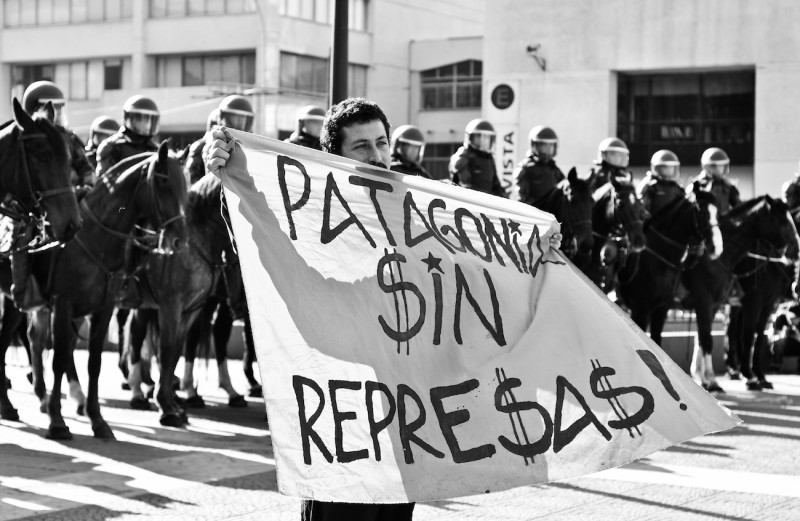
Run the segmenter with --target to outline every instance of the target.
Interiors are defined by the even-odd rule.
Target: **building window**
[[[256,11],[255,0],[150,0],[149,5],[149,17],[154,18],[230,14],[234,14],[252,12]]]
[[[72,24],[101,21],[114,21],[132,18],[132,10],[133,0],[4,0],[4,27],[30,26],[35,25]]]
[[[433,179],[445,179],[449,178],[449,162],[451,157],[463,143],[428,143],[425,147],[425,153],[422,164],[424,168],[428,171]]]
[[[104,63],[104,90],[118,90],[122,88],[122,60],[106,60]]]
[[[421,72],[422,110],[448,109],[469,109],[480,108],[481,104],[482,82],[482,62],[477,60],[467,60],[461,62],[427,70]]]
[[[282,52],[280,64],[280,87],[301,93],[326,95],[328,91],[329,63],[328,59]],[[348,64],[348,92],[350,96],[366,96],[367,66],[352,64]]]
[[[156,61],[156,87],[196,86],[220,83],[251,85],[255,83],[255,53],[193,56],[157,56]]]
[[[279,0],[279,14],[285,16],[313,21],[318,23],[329,24],[333,23],[334,9],[333,0]],[[368,0],[349,0],[348,9],[348,26],[350,30],[357,31],[368,31]]]
[[[752,165],[754,160],[755,98],[755,72],[749,71],[643,75],[618,74],[618,101],[617,134],[631,149],[631,166],[647,166],[652,155],[657,150],[667,148],[676,153],[683,164],[697,165],[704,150],[713,146],[721,147],[727,152],[733,164]]]

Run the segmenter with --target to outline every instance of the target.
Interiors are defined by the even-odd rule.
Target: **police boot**
[[[11,289],[12,297],[16,306],[23,312],[33,311],[42,307],[47,303],[42,294],[41,290],[37,281],[30,272],[30,264],[29,255],[24,252],[18,252],[12,256],[11,262],[12,266],[12,279],[13,283]]]

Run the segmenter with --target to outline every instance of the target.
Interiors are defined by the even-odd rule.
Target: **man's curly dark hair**
[[[340,149],[343,137],[341,130],[355,123],[366,123],[376,120],[381,121],[386,131],[387,139],[390,139],[390,124],[384,112],[377,104],[366,99],[358,97],[346,99],[334,105],[327,111],[320,135],[320,144],[323,151],[341,156]]]

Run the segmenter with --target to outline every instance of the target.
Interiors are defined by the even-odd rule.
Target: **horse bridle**
[[[23,198],[8,192],[0,205],[0,213],[7,216],[28,226],[35,226],[38,232],[29,244],[20,249],[27,249],[40,248],[45,245],[53,246],[60,244],[60,241],[48,241],[46,230],[46,213],[42,203],[47,198],[74,195],[75,191],[72,185],[41,191],[34,189],[28,163],[27,150],[25,146],[25,141],[36,139],[47,140],[47,136],[41,132],[26,134],[21,131],[18,141],[22,159],[22,175],[17,175],[18,185],[23,187],[27,191],[26,195],[33,204],[28,204]]]

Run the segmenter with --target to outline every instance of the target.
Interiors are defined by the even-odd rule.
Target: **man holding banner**
[[[242,267],[269,417],[280,493],[311,500],[305,508],[318,519],[411,519],[414,501],[437,500],[568,478],[619,466],[686,439],[735,426],[739,419],[721,407],[555,251],[560,239],[553,217],[526,205],[455,186],[384,170],[389,162],[389,126],[378,106],[363,100],[347,100],[327,111],[322,145],[335,156],[239,132],[216,132],[208,156],[208,169],[221,177]]]

